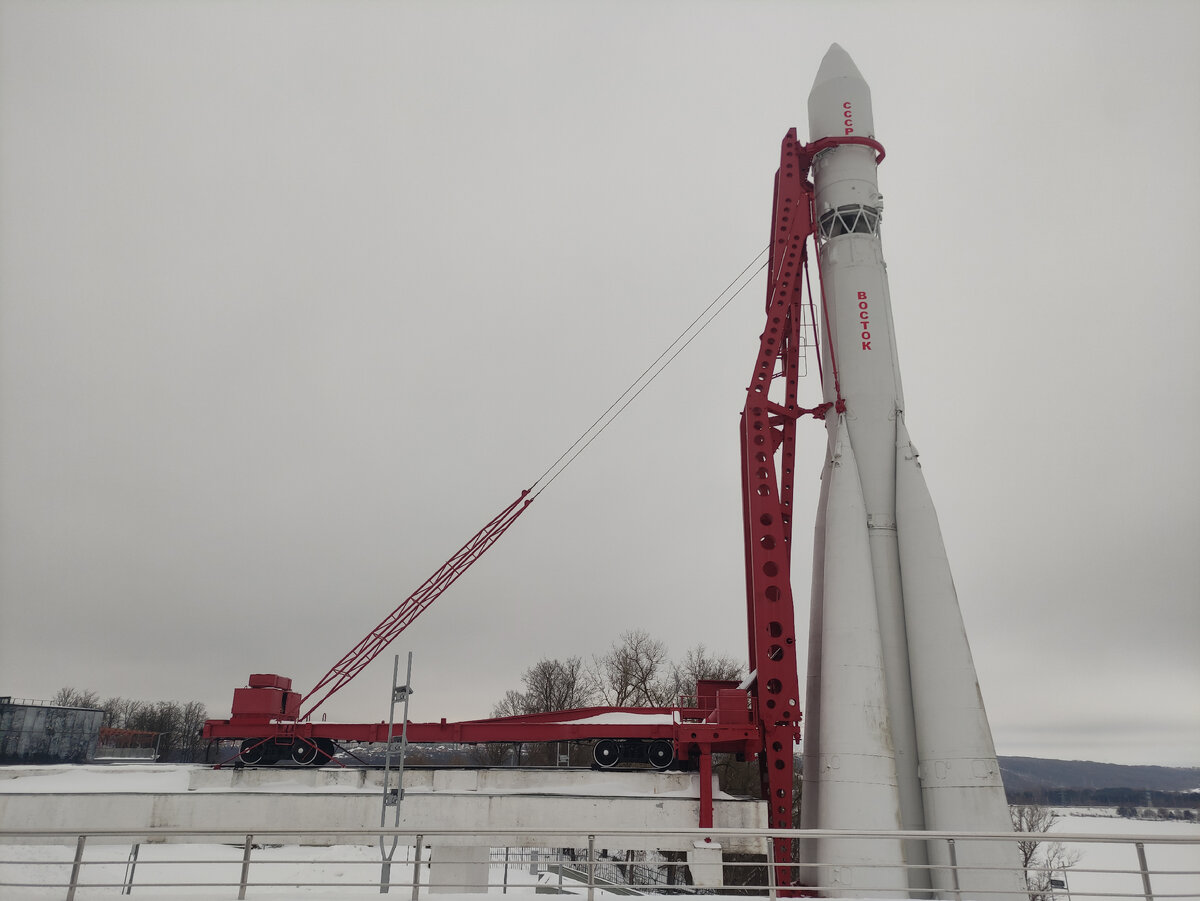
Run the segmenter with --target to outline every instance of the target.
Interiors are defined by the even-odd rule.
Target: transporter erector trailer
[[[512,742],[593,741],[595,766],[607,769],[628,762],[701,771],[700,827],[712,826],[712,753],[728,752],[758,761],[771,828],[880,830],[878,840],[850,843],[823,840],[801,849],[805,858],[822,862],[807,877],[841,896],[911,897],[914,892],[989,898],[1020,891],[1015,857],[1003,843],[962,843],[957,873],[937,843],[889,838],[887,831],[928,829],[995,832],[1011,829],[993,744],[935,512],[906,427],[888,284],[881,246],[882,203],[876,172],[885,152],[874,136],[870,89],[849,56],[835,43],[824,58],[809,98],[810,143],[802,144],[792,128],[783,139],[771,218],[764,327],[752,365],[739,432],[743,508],[749,678],[742,683],[701,681],[690,704],[666,708],[590,708],[499,719],[407,724],[410,742]],[[398,737],[401,725],[313,722],[313,711],[350,681],[497,541],[542,490],[534,484],[493,519],[301,697],[286,677],[260,673],[235,692],[231,718],[206,722],[204,737],[239,741],[242,764],[329,762],[339,741],[382,742]],[[796,426],[806,416],[826,422],[828,447],[815,530],[806,694],[803,807],[800,824],[793,823],[793,771],[801,714],[792,584]],[[809,409],[800,404],[802,364],[809,334],[816,336],[822,399]],[[790,840],[778,839],[774,849],[781,885],[794,885]],[[811,288],[810,249],[818,263],[818,292]]]

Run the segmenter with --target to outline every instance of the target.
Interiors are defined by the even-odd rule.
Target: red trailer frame
[[[705,681],[698,683],[698,706],[693,708],[596,707],[495,719],[407,724],[407,740],[413,743],[509,743],[581,741],[646,743],[649,764],[661,770],[677,764],[701,770],[701,828],[713,826],[713,810],[711,754],[724,752],[752,757],[762,745],[755,710],[748,691],[735,682]],[[399,738],[401,724],[354,724],[299,721],[264,711],[267,707],[295,709],[299,696],[290,690],[290,680],[270,674],[252,677],[259,686],[237,690],[233,715],[227,720],[207,720],[202,735],[211,740],[242,740],[244,751],[238,756],[254,764],[288,757],[299,763],[324,763],[331,760],[335,742],[385,742]],[[597,765],[607,769],[620,761],[619,751]],[[268,679],[277,681],[274,685],[263,684]]]

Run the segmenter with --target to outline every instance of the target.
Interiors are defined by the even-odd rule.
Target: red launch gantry
[[[826,138],[809,145],[799,144],[794,128],[783,139],[780,168],[776,176],[766,290],[766,319],[740,423],[750,677],[744,682],[698,681],[694,705],[669,708],[591,708],[467,722],[408,723],[408,741],[454,743],[593,741],[595,765],[607,769],[623,762],[648,763],[656,768],[697,768],[701,774],[700,827],[712,827],[712,753],[727,752],[758,760],[771,828],[792,828],[794,746],[799,739],[801,715],[791,578],[792,512],[796,423],[805,414],[822,420],[830,407],[844,408],[838,388],[836,401],[805,409],[798,400],[804,334],[819,334],[808,272],[808,239],[814,232],[813,187],[808,174],[815,153],[840,143],[867,144],[882,158],[883,148],[867,137]],[[206,721],[201,734],[209,740],[241,740],[240,761],[253,765],[288,759],[305,765],[329,762],[338,742],[385,742],[399,737],[401,725],[314,723],[312,713],[369,664],[507,530],[536,497],[527,490],[492,520],[334,666],[305,697],[291,690],[291,679],[271,674],[250,675],[248,687],[235,690],[230,719]],[[790,841],[776,840],[776,862],[790,862]]]

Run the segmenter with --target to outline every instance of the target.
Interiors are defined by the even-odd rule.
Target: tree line
[[[701,643],[689,649],[681,660],[671,660],[667,645],[641,629],[624,632],[603,654],[594,655],[587,661],[577,656],[564,659],[542,658],[522,674],[523,688],[508,690],[492,709],[492,717],[541,713],[599,705],[618,707],[662,707],[694,703],[695,682],[708,679],[741,681],[745,673],[742,665],[728,656],[714,654]]]
[[[616,707],[694,706],[697,680],[742,681],[746,673],[742,664],[727,655],[716,654],[700,643],[687,650],[681,659],[673,659],[666,644],[643,630],[629,630],[617,637],[605,652],[590,657],[542,658],[523,672],[521,688],[509,689],[490,711],[493,717],[516,716],[601,705]],[[541,765],[557,763],[559,751],[564,752],[569,765],[591,765],[591,743],[566,743],[561,747],[545,744],[483,746],[479,762],[495,765],[505,763]],[[756,795],[760,792],[758,766],[755,761],[737,761],[732,754],[716,754],[712,761],[722,790],[739,795]]]
[[[1194,809],[1198,805],[1196,792],[1182,792],[1124,788],[1060,788],[1056,787],[1007,792],[1009,805],[1056,805],[1061,807],[1106,806],[1136,808]]]
[[[142,701],[118,697],[112,697],[102,700],[97,692],[64,687],[55,694],[51,702],[58,706],[98,709],[105,713],[101,729],[122,730],[155,733],[158,750],[158,760],[174,762],[195,762],[204,760],[206,744],[200,737],[200,728],[208,717],[205,705],[197,701],[182,703],[171,701]]]

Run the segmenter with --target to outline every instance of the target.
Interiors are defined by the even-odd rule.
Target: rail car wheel
[[[647,750],[647,759],[656,770],[663,770],[670,766],[675,760],[674,746],[672,742],[664,740],[657,740],[652,742]]]
[[[267,741],[262,739],[252,739],[243,740],[239,752],[239,758],[243,764],[254,766],[263,762],[266,754]]]
[[[311,765],[325,760],[320,754],[315,743],[297,739],[293,743],[291,750],[291,759],[296,763],[302,765]]]
[[[620,761],[620,748],[616,741],[608,739],[596,742],[593,751],[594,762],[599,768],[608,769],[616,766]]]
[[[319,750],[315,753],[315,757],[311,764],[317,766],[322,766],[334,764],[333,756],[337,749],[333,740],[326,738],[317,738],[313,740]]]

